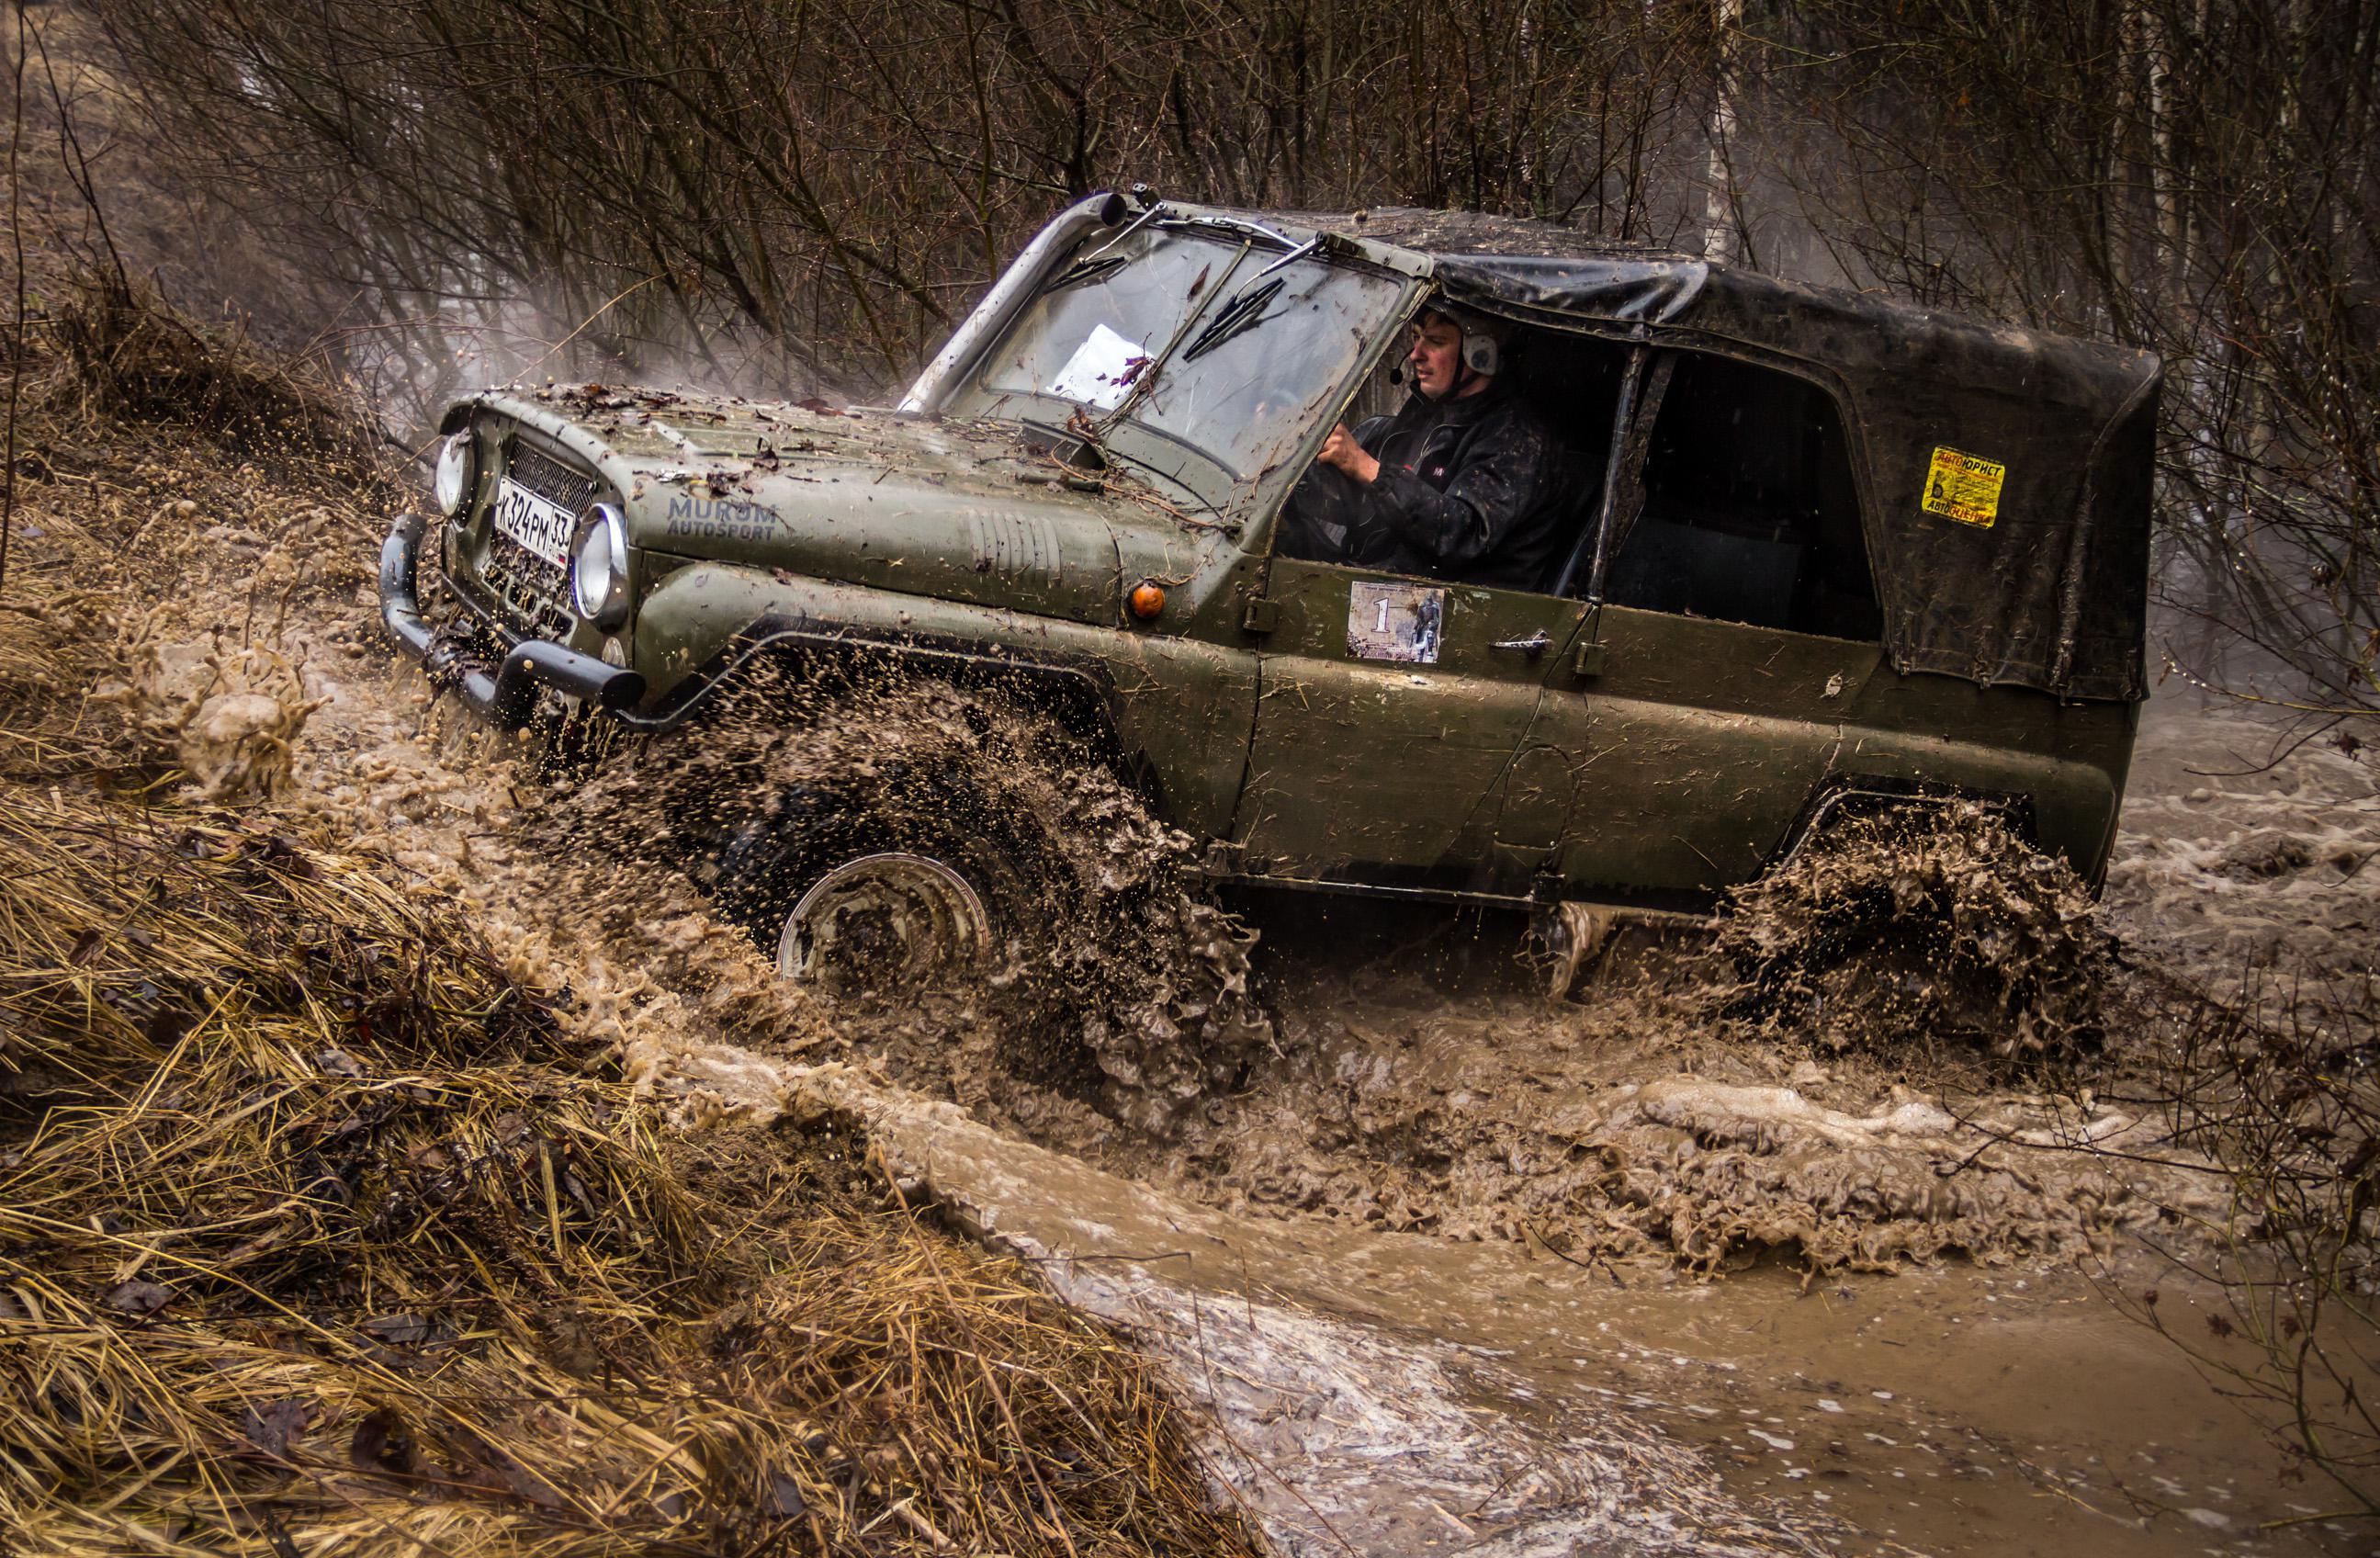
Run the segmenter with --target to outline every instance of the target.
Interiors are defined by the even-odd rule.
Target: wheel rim
[[[959,872],[929,856],[888,851],[863,857],[834,867],[805,892],[787,915],[778,943],[778,972],[787,979],[817,984],[842,994],[868,991],[887,994],[923,979],[978,965],[991,945],[990,927],[979,896]]]

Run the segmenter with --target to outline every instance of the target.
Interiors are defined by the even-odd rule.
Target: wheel
[[[864,855],[830,869],[807,889],[786,913],[776,944],[776,964],[781,977],[842,992],[857,990],[885,992],[979,968],[986,960],[993,933],[980,895],[957,870],[929,855],[892,849]]]
[[[782,976],[839,998],[892,998],[990,973],[1000,958],[1028,954],[1032,921],[1027,913],[1038,852],[947,775],[897,772],[890,784],[863,786],[808,783],[789,786],[764,813],[740,823],[721,851],[714,893],[732,919],[745,927]]]
[[[715,814],[722,791],[743,797],[695,873],[781,973],[834,997],[897,1004],[928,988],[979,985],[1002,1031],[996,1063],[1016,1077],[1081,1093],[1114,1117],[1160,1132],[1196,1100],[1231,1088],[1271,1041],[1271,1028],[1248,988],[1248,953],[1255,936],[1204,898],[1190,839],[1153,819],[1144,802],[1081,739],[994,695],[928,684],[851,696],[811,710],[806,727],[770,729],[744,747],[713,747],[687,766],[710,786],[700,807],[672,809]]]

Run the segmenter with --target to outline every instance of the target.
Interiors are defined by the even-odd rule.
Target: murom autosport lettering
[[[766,505],[741,500],[707,500],[673,496],[666,513],[666,534],[675,536],[762,541],[775,535],[777,515]]]

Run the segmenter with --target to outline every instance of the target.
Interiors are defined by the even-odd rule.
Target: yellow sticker
[[[2005,465],[1939,445],[1933,452],[1922,506],[1925,510],[1967,525],[1990,529],[1996,519],[2006,472]]]

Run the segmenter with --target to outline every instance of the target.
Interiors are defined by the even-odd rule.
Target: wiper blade
[[[1132,262],[1130,257],[1119,255],[1101,258],[1090,258],[1079,262],[1043,286],[1038,296],[1107,278]]]
[[[1098,277],[1105,277],[1130,262],[1130,257],[1110,253],[1159,216],[1164,208],[1160,201],[1150,205],[1130,223],[1040,289],[1040,296]]]
[[[1267,283],[1264,279],[1320,250],[1323,242],[1319,235],[1293,247],[1250,277],[1232,301],[1224,306],[1184,352],[1184,360],[1194,360],[1262,322],[1262,310],[1282,288],[1281,279]]]
[[[1265,309],[1284,286],[1283,279],[1275,279],[1244,290],[1220,310],[1184,350],[1184,360],[1195,360],[1263,322]]]
[[[1296,241],[1271,228],[1257,223],[1239,218],[1211,214],[1168,216],[1161,225],[1216,229],[1245,239],[1262,242],[1283,250],[1293,251],[1301,247]]]

